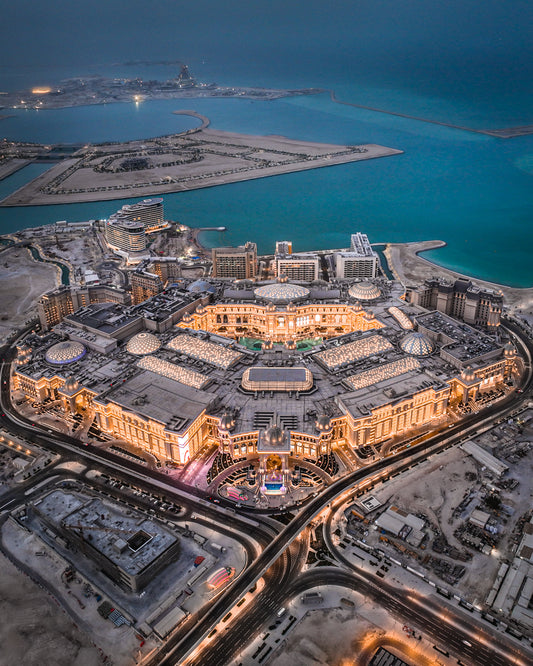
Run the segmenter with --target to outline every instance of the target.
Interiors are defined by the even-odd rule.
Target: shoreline
[[[450,280],[465,278],[487,289],[502,292],[507,306],[520,309],[531,309],[533,305],[533,287],[515,287],[486,280],[442,266],[436,262],[421,256],[424,252],[444,247],[448,244],[441,240],[432,240],[401,243],[387,243],[384,253],[389,263],[389,267],[397,280],[401,282],[404,287],[410,284],[422,284],[426,278],[441,277]]]
[[[440,240],[432,240],[401,243],[378,243],[385,246],[384,251],[390,270],[397,280],[405,286],[410,283],[422,284],[429,277],[443,277],[450,280],[460,278],[465,278],[485,288],[502,292],[507,305],[514,308],[524,309],[533,307],[533,287],[514,287],[481,279],[474,276],[449,269],[421,256],[425,251],[447,247],[447,242]],[[204,232],[205,228],[190,228],[189,235],[189,241],[198,251],[198,255],[206,259],[211,259],[211,249],[202,244],[200,234]],[[328,252],[333,250],[323,249],[318,252]],[[393,254],[388,250],[394,250]]]
[[[205,232],[207,229],[203,227],[197,227],[195,228],[189,227],[189,231],[187,233],[188,240],[192,246],[196,248],[198,256],[199,256],[205,259],[211,260],[212,254],[211,249],[203,245],[199,237],[201,233]]]
[[[113,80],[106,77],[76,77],[60,81],[58,86],[64,85],[60,95],[49,96],[49,92],[34,93],[30,90],[7,91],[2,100],[4,109],[36,110],[42,111],[123,103],[142,102],[153,100],[175,100],[215,98],[235,98],[267,101],[297,96],[322,94],[326,91],[321,88],[298,88],[288,89],[242,86],[235,87],[198,84],[183,88],[163,89],[156,85],[150,88],[136,86],[133,79],[125,80],[132,85],[119,92],[113,84]],[[26,101],[20,102],[22,95]],[[155,82],[161,85],[165,82]]]

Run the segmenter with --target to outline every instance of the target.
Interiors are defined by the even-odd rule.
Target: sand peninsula
[[[446,268],[422,256],[424,252],[444,247],[446,246],[446,242],[439,240],[431,240],[402,243],[388,243],[385,250],[385,255],[390,268],[396,279],[401,282],[404,286],[420,284],[430,278],[444,278],[452,281],[458,278],[467,278],[481,287],[495,291],[501,291],[505,299],[505,304],[512,310],[522,310],[527,313],[533,310],[533,287],[525,288],[513,287],[484,280]]]
[[[201,121],[200,127],[177,134],[120,143],[109,143],[85,146],[50,169],[3,200],[0,205],[11,206],[62,204],[150,196],[202,188],[328,166],[401,154],[401,150],[373,144],[353,146],[306,142],[279,136],[255,136],[209,129],[209,120],[193,111],[180,110],[174,113],[193,115]],[[20,159],[23,155],[15,150],[11,155]]]

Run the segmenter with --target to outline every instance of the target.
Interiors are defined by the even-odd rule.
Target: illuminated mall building
[[[34,402],[58,401],[67,419],[77,412],[94,417],[94,427],[107,437],[122,439],[154,454],[160,460],[184,464],[208,444],[235,459],[249,458],[258,461],[258,483],[287,487],[296,458],[316,460],[342,446],[359,452],[364,446],[383,451],[426,425],[443,422],[453,409],[458,415],[486,401],[522,370],[521,360],[511,343],[500,344],[494,338],[440,312],[428,311],[403,301],[401,285],[380,278],[365,282],[307,283],[212,280],[182,283],[138,305],[92,304],[68,316],[48,334],[28,336],[19,350],[13,384]]]

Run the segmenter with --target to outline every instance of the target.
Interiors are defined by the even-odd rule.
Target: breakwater
[[[336,96],[334,90],[329,90],[330,97],[333,102],[343,105],[394,116],[426,123],[437,125],[469,132],[491,136],[499,138],[511,138],[533,134],[533,124],[521,126],[498,129],[478,129],[452,123],[425,118],[412,115],[349,102],[339,100]]]

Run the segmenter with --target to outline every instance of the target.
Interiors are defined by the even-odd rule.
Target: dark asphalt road
[[[392,466],[394,473],[413,464],[414,459],[424,459],[429,455],[451,445],[449,441],[458,441],[469,426],[503,417],[509,414],[525,399],[531,388],[531,371],[523,385],[524,394],[513,393],[496,405],[490,407],[477,414],[471,414],[459,423],[443,430],[433,437],[396,455],[391,459],[380,460],[364,469],[355,471],[331,485],[304,506],[288,526],[273,538],[269,535],[270,541],[260,556],[254,561],[229,589],[207,608],[202,610],[202,616],[195,619],[194,625],[187,631],[193,623],[189,620],[167,640],[158,654],[149,662],[151,666],[157,664],[178,664],[187,653],[226,615],[253,584],[268,571],[268,584],[263,592],[270,603],[275,603],[279,597],[287,596],[284,590],[297,570],[290,556],[292,542],[313,518],[330,502],[347,489],[352,488],[366,476],[382,472],[387,479],[387,467]],[[155,472],[147,473],[146,469],[93,446],[85,447],[78,441],[65,435],[54,435],[54,439],[31,425],[17,425],[7,414],[9,407],[9,386],[4,381],[9,370],[8,363],[3,363],[0,375],[2,382],[0,400],[5,414],[0,417],[0,422],[12,431],[53,450],[63,451],[62,443],[77,447],[83,460],[85,452],[98,455],[105,466],[116,464],[159,481],[169,483],[166,477]],[[387,608],[396,610],[396,614],[420,612],[414,602],[406,604],[404,599],[398,599],[398,590],[390,590],[385,594],[382,581],[376,589],[383,597],[376,597],[376,601],[388,604]],[[365,583],[369,595],[372,591],[371,583],[359,575],[340,572],[341,580],[350,588],[355,579],[360,584]],[[177,494],[181,491],[204,500],[205,493],[174,481]],[[228,519],[227,513],[222,519],[247,533],[251,527],[240,521],[237,515]],[[217,508],[202,505],[196,510],[220,521],[221,515]],[[229,643],[232,630],[227,630],[228,639],[217,639],[215,647]],[[433,617],[435,636],[439,636],[437,629],[442,632],[442,623]],[[507,665],[510,661],[493,661],[501,658],[496,655],[487,663]],[[253,604],[252,617],[261,612],[254,609],[260,604]],[[524,342],[530,352],[533,348],[529,342]],[[432,626],[426,616],[428,631]],[[225,662],[211,661],[219,666]],[[453,634],[454,630],[451,624],[448,630]],[[472,625],[474,631],[479,631],[477,625]],[[299,579],[306,582],[305,574]],[[227,648],[220,648],[227,654]],[[475,648],[481,650],[481,644]],[[176,501],[184,503],[177,497]]]

